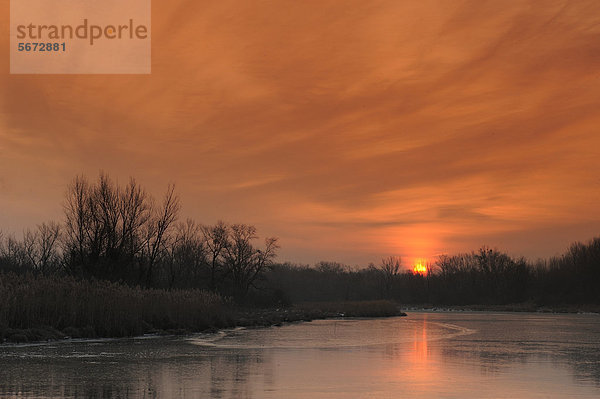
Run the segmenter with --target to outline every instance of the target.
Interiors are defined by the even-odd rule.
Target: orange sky
[[[221,220],[256,224],[261,234],[281,237],[281,259],[308,263],[323,259],[362,265],[388,255],[402,255],[406,261],[474,249],[484,244],[533,258],[561,253],[572,240],[585,240],[600,233],[600,3],[596,1],[353,1],[257,1],[153,0],[151,76],[96,75],[8,75],[8,0],[0,0],[1,10],[0,141],[0,229],[17,232],[42,221],[61,218],[61,203],[67,183],[79,172],[95,178],[100,169],[123,181],[132,175],[157,196],[174,181],[183,201],[183,214],[206,224]]]

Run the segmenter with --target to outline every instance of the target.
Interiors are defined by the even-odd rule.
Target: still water
[[[600,316],[497,313],[413,313],[404,318],[324,320],[262,329],[237,329],[219,333],[182,337],[151,337],[134,339],[72,342],[0,347],[0,398],[15,398],[281,398],[600,398]]]

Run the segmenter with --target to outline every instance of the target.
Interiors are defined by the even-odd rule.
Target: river
[[[145,337],[132,339],[72,341],[38,344],[0,346],[0,398],[330,398],[600,398],[600,315],[464,312],[412,312],[403,318],[321,320],[260,329],[240,329],[183,337]]]

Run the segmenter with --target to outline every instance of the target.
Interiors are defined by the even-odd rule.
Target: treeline
[[[256,227],[244,224],[228,224],[220,222],[214,225],[202,225],[192,220],[179,221],[180,200],[170,185],[161,201],[157,201],[132,178],[127,185],[119,185],[106,174],[101,174],[96,182],[91,182],[84,176],[77,176],[69,186],[64,203],[64,219],[62,223],[54,222],[43,223],[33,230],[26,230],[21,239],[0,233],[0,271],[9,271],[19,274],[31,273],[46,276],[70,276],[85,280],[104,280],[147,288],[178,289],[204,289],[243,301],[273,262],[278,248],[277,238],[267,238],[259,248],[255,243],[258,238]]]
[[[205,290],[240,303],[267,306],[279,306],[302,302],[351,301],[390,299],[406,304],[468,305],[475,304],[493,305],[529,302],[540,305],[600,303],[600,237],[585,244],[575,243],[561,256],[532,263],[523,258],[514,258],[503,252],[485,247],[469,253],[441,256],[428,266],[428,274],[416,274],[409,270],[399,257],[384,258],[379,265],[370,264],[365,268],[352,268],[336,262],[321,262],[313,266],[274,263],[278,247],[277,238],[268,238],[258,247],[256,228],[249,225],[218,222],[214,225],[202,225],[190,219],[179,221],[180,201],[171,185],[158,202],[132,178],[126,185],[119,185],[106,174],[101,174],[94,183],[82,176],[76,177],[68,188],[64,204],[64,221],[43,223],[33,230],[27,230],[20,239],[0,233],[0,271],[43,276],[75,278],[84,281],[109,281],[143,289],[184,290]]]
[[[407,304],[462,305],[497,305],[529,302],[538,306],[600,304],[600,238],[595,238],[586,244],[575,243],[561,256],[532,263],[523,258],[513,258],[503,252],[485,247],[470,253],[440,256],[434,263],[429,265],[427,274],[417,274],[403,267],[400,257],[385,258],[378,267],[372,264],[362,269],[355,269],[339,263],[321,262],[314,266],[285,264],[276,265],[267,272],[267,278],[273,289],[286,293],[291,302],[391,299]]]

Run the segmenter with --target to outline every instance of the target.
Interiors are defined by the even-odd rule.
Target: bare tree
[[[391,256],[383,259],[379,268],[379,269],[382,274],[383,282],[386,298],[391,298],[393,285],[399,273],[402,261],[400,256]]]
[[[69,258],[68,263],[73,272],[104,277],[114,277],[127,275],[130,271],[124,270],[131,266],[132,259],[140,248],[139,238],[134,235],[139,234],[139,224],[145,222],[143,214],[148,206],[146,195],[132,180],[124,191],[105,174],[101,172],[97,184],[90,184],[84,176],[78,176],[69,187],[64,208],[66,217],[65,230],[65,252]]]
[[[90,184],[84,176],[77,176],[69,187],[64,207],[66,219],[65,230],[64,250],[69,268],[72,273],[104,278],[133,280],[137,270],[137,282],[151,283],[155,266],[165,253],[169,230],[177,218],[179,207],[179,200],[174,191],[174,186],[169,186],[161,207],[157,208],[153,206],[153,199],[132,178],[124,188],[112,181],[108,175],[101,173],[96,184]]]
[[[198,286],[201,276],[202,271],[207,264],[207,250],[204,244],[200,226],[190,219],[187,219],[185,223],[179,223],[177,226],[175,236],[170,245],[170,249],[169,258],[166,263],[168,271],[169,289],[173,288],[177,285],[177,281],[180,280],[180,285],[185,287],[194,286]]]
[[[149,221],[151,216],[149,198],[148,194],[138,185],[136,181],[132,178],[124,189],[120,192],[119,199],[119,206],[118,210],[121,222],[119,234],[118,247],[118,252],[127,254],[130,261],[143,249],[144,244],[143,235],[143,228]]]
[[[83,176],[77,176],[69,186],[67,192],[66,199],[64,204],[65,220],[65,251],[69,258],[67,262],[72,273],[78,274],[81,269],[85,269],[87,262],[89,242],[91,240],[90,223],[91,218],[89,206],[90,192],[90,185],[87,179]]]
[[[253,247],[252,241],[258,238],[256,234],[256,227],[243,224],[235,224],[230,227],[230,232],[227,246],[225,248],[225,262],[233,283],[234,294],[239,299],[243,299],[247,294],[250,288],[253,287],[257,279],[266,268],[271,265],[273,260],[276,256],[276,252],[279,247],[277,243],[277,239],[272,237],[265,239],[265,248],[261,250]]]
[[[180,207],[179,197],[175,194],[174,185],[170,185],[163,199],[162,206],[157,211],[153,212],[148,224],[146,239],[146,252],[145,267],[144,271],[146,284],[151,286],[155,266],[160,259],[165,255],[169,238],[168,233],[170,229],[177,220]]]
[[[217,289],[217,282],[218,274],[223,272],[223,258],[225,249],[228,244],[229,228],[223,221],[219,221],[213,226],[202,226],[202,232],[204,239],[204,243],[207,250],[207,260],[210,273],[209,288],[214,291]]]
[[[55,222],[48,222],[37,226],[37,230],[32,231],[28,230],[24,233],[23,240],[23,248],[26,256],[33,269],[43,274],[48,274],[55,273],[59,268],[61,257],[58,248],[59,241],[61,233],[61,229],[59,224]]]
[[[16,239],[13,235],[6,235],[2,243],[0,241],[0,259],[2,262],[4,267],[16,271],[22,271],[32,267],[27,256],[24,244]]]

